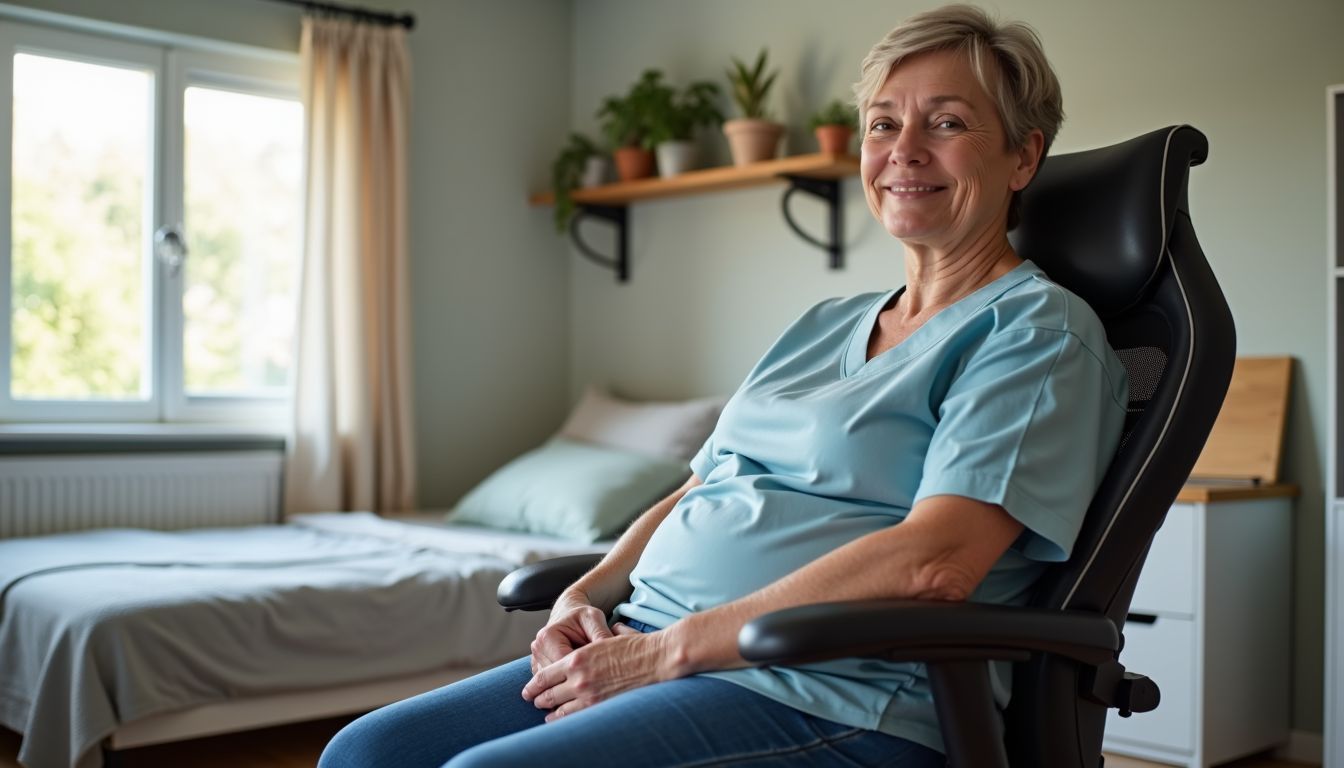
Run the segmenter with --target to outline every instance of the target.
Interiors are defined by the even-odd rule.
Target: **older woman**
[[[1015,222],[1017,194],[1031,181],[1061,122],[1060,88],[1033,32],[1021,24],[998,24],[977,9],[957,5],[918,15],[894,29],[865,59],[856,92],[863,130],[861,179],[871,212],[904,247],[906,279],[903,289],[820,303],[790,326],[750,373],[692,465],[692,479],[637,520],[603,561],[564,593],[533,644],[530,657],[368,715],[336,735],[321,766],[670,765],[940,765],[942,743],[923,666],[858,658],[784,668],[750,668],[737,652],[737,632],[749,619],[771,611],[818,601],[906,598],[1014,602],[1023,600],[1046,563],[1066,559],[1092,494],[1117,444],[1126,404],[1126,378],[1090,308],[1014,253],[1006,233]]]

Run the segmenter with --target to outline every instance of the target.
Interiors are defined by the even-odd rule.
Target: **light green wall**
[[[1344,82],[1344,4],[1333,0],[1297,0],[1279,5],[1250,0],[1142,0],[1120,3],[1080,0],[1004,0],[988,7],[1036,25],[1063,84],[1068,119],[1056,145],[1059,152],[1103,145],[1173,123],[1189,122],[1209,135],[1211,159],[1193,172],[1190,195],[1194,225],[1238,319],[1240,354],[1286,354],[1298,359],[1286,459],[1286,476],[1304,489],[1296,508],[1293,728],[1318,733],[1322,726],[1323,570],[1323,467],[1326,410],[1325,213],[1325,87]],[[763,349],[800,309],[823,297],[899,285],[903,280],[901,248],[870,220],[855,180],[844,184],[848,266],[838,273],[825,270],[821,254],[789,234],[778,213],[778,189],[731,192],[632,207],[633,282],[618,288],[608,274],[575,257],[572,272],[571,387],[597,380],[642,396],[729,393]],[[589,131],[601,97],[624,90],[646,66],[661,67],[674,82],[721,77],[729,56],[750,57],[764,44],[781,73],[773,108],[795,127],[824,99],[846,94],[863,54],[897,21],[936,3],[895,0],[818,3],[808,0],[575,0],[572,127]],[[815,151],[796,127],[787,151]],[[713,138],[711,154],[723,159],[722,139]]]
[[[162,31],[279,50],[297,51],[300,15],[297,8],[257,0],[229,3],[207,0],[139,0],[110,2],[106,0],[2,0],[4,4],[29,7],[40,10]]]
[[[545,185],[549,161],[562,139],[569,108],[571,15],[569,2],[514,0],[502,3],[473,0],[372,0],[361,5],[415,13],[418,24],[409,37],[413,63],[410,158],[410,237],[419,495],[424,508],[445,508],[494,467],[540,442],[557,427],[569,403],[566,391],[569,298],[564,247],[545,218],[525,203],[529,192]],[[300,9],[261,0],[134,0],[17,0],[14,5],[266,48],[298,50]]]
[[[550,160],[561,144],[570,98],[571,4],[552,0],[413,0],[378,0],[378,6],[416,13],[418,25],[410,35],[415,87],[412,105],[410,202],[419,493],[423,508],[445,508],[490,471],[538,444],[557,429],[567,409],[569,295],[565,288],[569,268],[548,216],[527,204],[529,193],[546,185]]]

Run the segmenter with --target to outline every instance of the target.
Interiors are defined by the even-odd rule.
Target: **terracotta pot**
[[[613,152],[618,175],[621,181],[630,181],[654,176],[654,155],[652,151],[637,147],[620,147]]]
[[[849,154],[849,143],[853,132],[848,126],[838,125],[823,125],[816,128],[814,132],[821,152],[826,154],[845,155]]]
[[[663,142],[657,145],[655,149],[657,160],[658,172],[661,177],[672,177],[693,169],[697,167],[698,159],[697,147],[692,141],[675,140]]]
[[[725,121],[723,130],[729,142],[734,165],[742,166],[761,161],[773,159],[777,156],[780,139],[784,132],[784,126],[775,122],[757,119],[741,118]]]

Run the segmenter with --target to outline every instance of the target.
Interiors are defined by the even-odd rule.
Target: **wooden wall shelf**
[[[674,177],[645,179],[574,190],[571,195],[578,210],[570,225],[570,238],[585,257],[614,271],[619,282],[628,280],[629,265],[627,249],[628,206],[633,203],[664,198],[695,195],[781,183],[788,184],[781,205],[786,224],[801,238],[829,253],[831,269],[839,269],[843,262],[843,250],[840,203],[840,181],[859,172],[859,159],[851,155],[819,153],[782,158],[741,166],[720,167],[687,172]],[[792,218],[788,204],[790,197],[800,191],[821,199],[829,207],[829,242],[823,241],[802,230]],[[616,254],[610,258],[593,251],[578,235],[577,223],[585,216],[604,220],[616,228]],[[555,199],[550,191],[532,196],[529,201],[534,206],[552,205]]]
[[[659,198],[695,195],[785,182],[790,175],[819,179],[841,179],[859,173],[859,159],[853,155],[819,154],[795,156],[760,162],[745,166],[729,166],[690,171],[670,178],[651,178],[574,190],[572,196],[576,204],[619,205]],[[535,206],[552,205],[555,199],[550,191],[532,196],[529,201]]]

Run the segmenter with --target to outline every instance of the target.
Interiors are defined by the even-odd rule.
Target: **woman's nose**
[[[922,165],[927,163],[928,157],[923,135],[917,128],[907,126],[900,131],[892,149],[891,162],[897,165]]]

